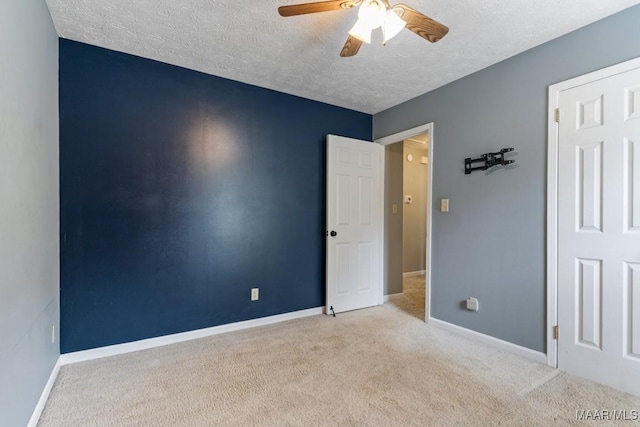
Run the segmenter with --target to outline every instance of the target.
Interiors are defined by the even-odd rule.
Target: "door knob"
[[[330,234],[331,237],[333,237],[337,236],[337,232],[335,231],[331,231]]]

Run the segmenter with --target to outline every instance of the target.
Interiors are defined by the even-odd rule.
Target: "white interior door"
[[[381,304],[382,230],[382,148],[379,144],[331,135],[327,136],[327,204],[326,307],[329,314],[331,307],[337,313]]]
[[[560,108],[558,166],[558,320],[559,329],[558,368],[640,396],[640,68],[560,92],[559,104]]]

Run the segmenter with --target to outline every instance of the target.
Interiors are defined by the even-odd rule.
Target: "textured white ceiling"
[[[363,45],[356,57],[340,58],[339,53],[357,16],[357,10],[334,11],[287,18],[279,17],[277,6],[307,2],[311,0],[47,0],[58,33],[61,37],[132,54],[368,113],[374,114],[635,4],[638,0],[401,0],[412,7],[450,27],[449,34],[433,45],[405,29],[383,48],[379,29],[374,35],[372,45]]]

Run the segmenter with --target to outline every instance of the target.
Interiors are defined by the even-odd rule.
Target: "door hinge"
[[[555,122],[559,123],[560,121],[560,110],[561,109],[557,108],[555,110]]]
[[[554,340],[558,340],[559,334],[559,328],[557,325],[553,327],[553,338]]]

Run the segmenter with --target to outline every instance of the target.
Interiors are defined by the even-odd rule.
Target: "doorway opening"
[[[383,240],[384,254],[384,264],[383,283],[384,301],[392,304],[411,315],[425,321],[429,319],[430,272],[431,226],[431,200],[433,153],[433,124],[431,123],[375,141],[384,146],[384,236]]]

